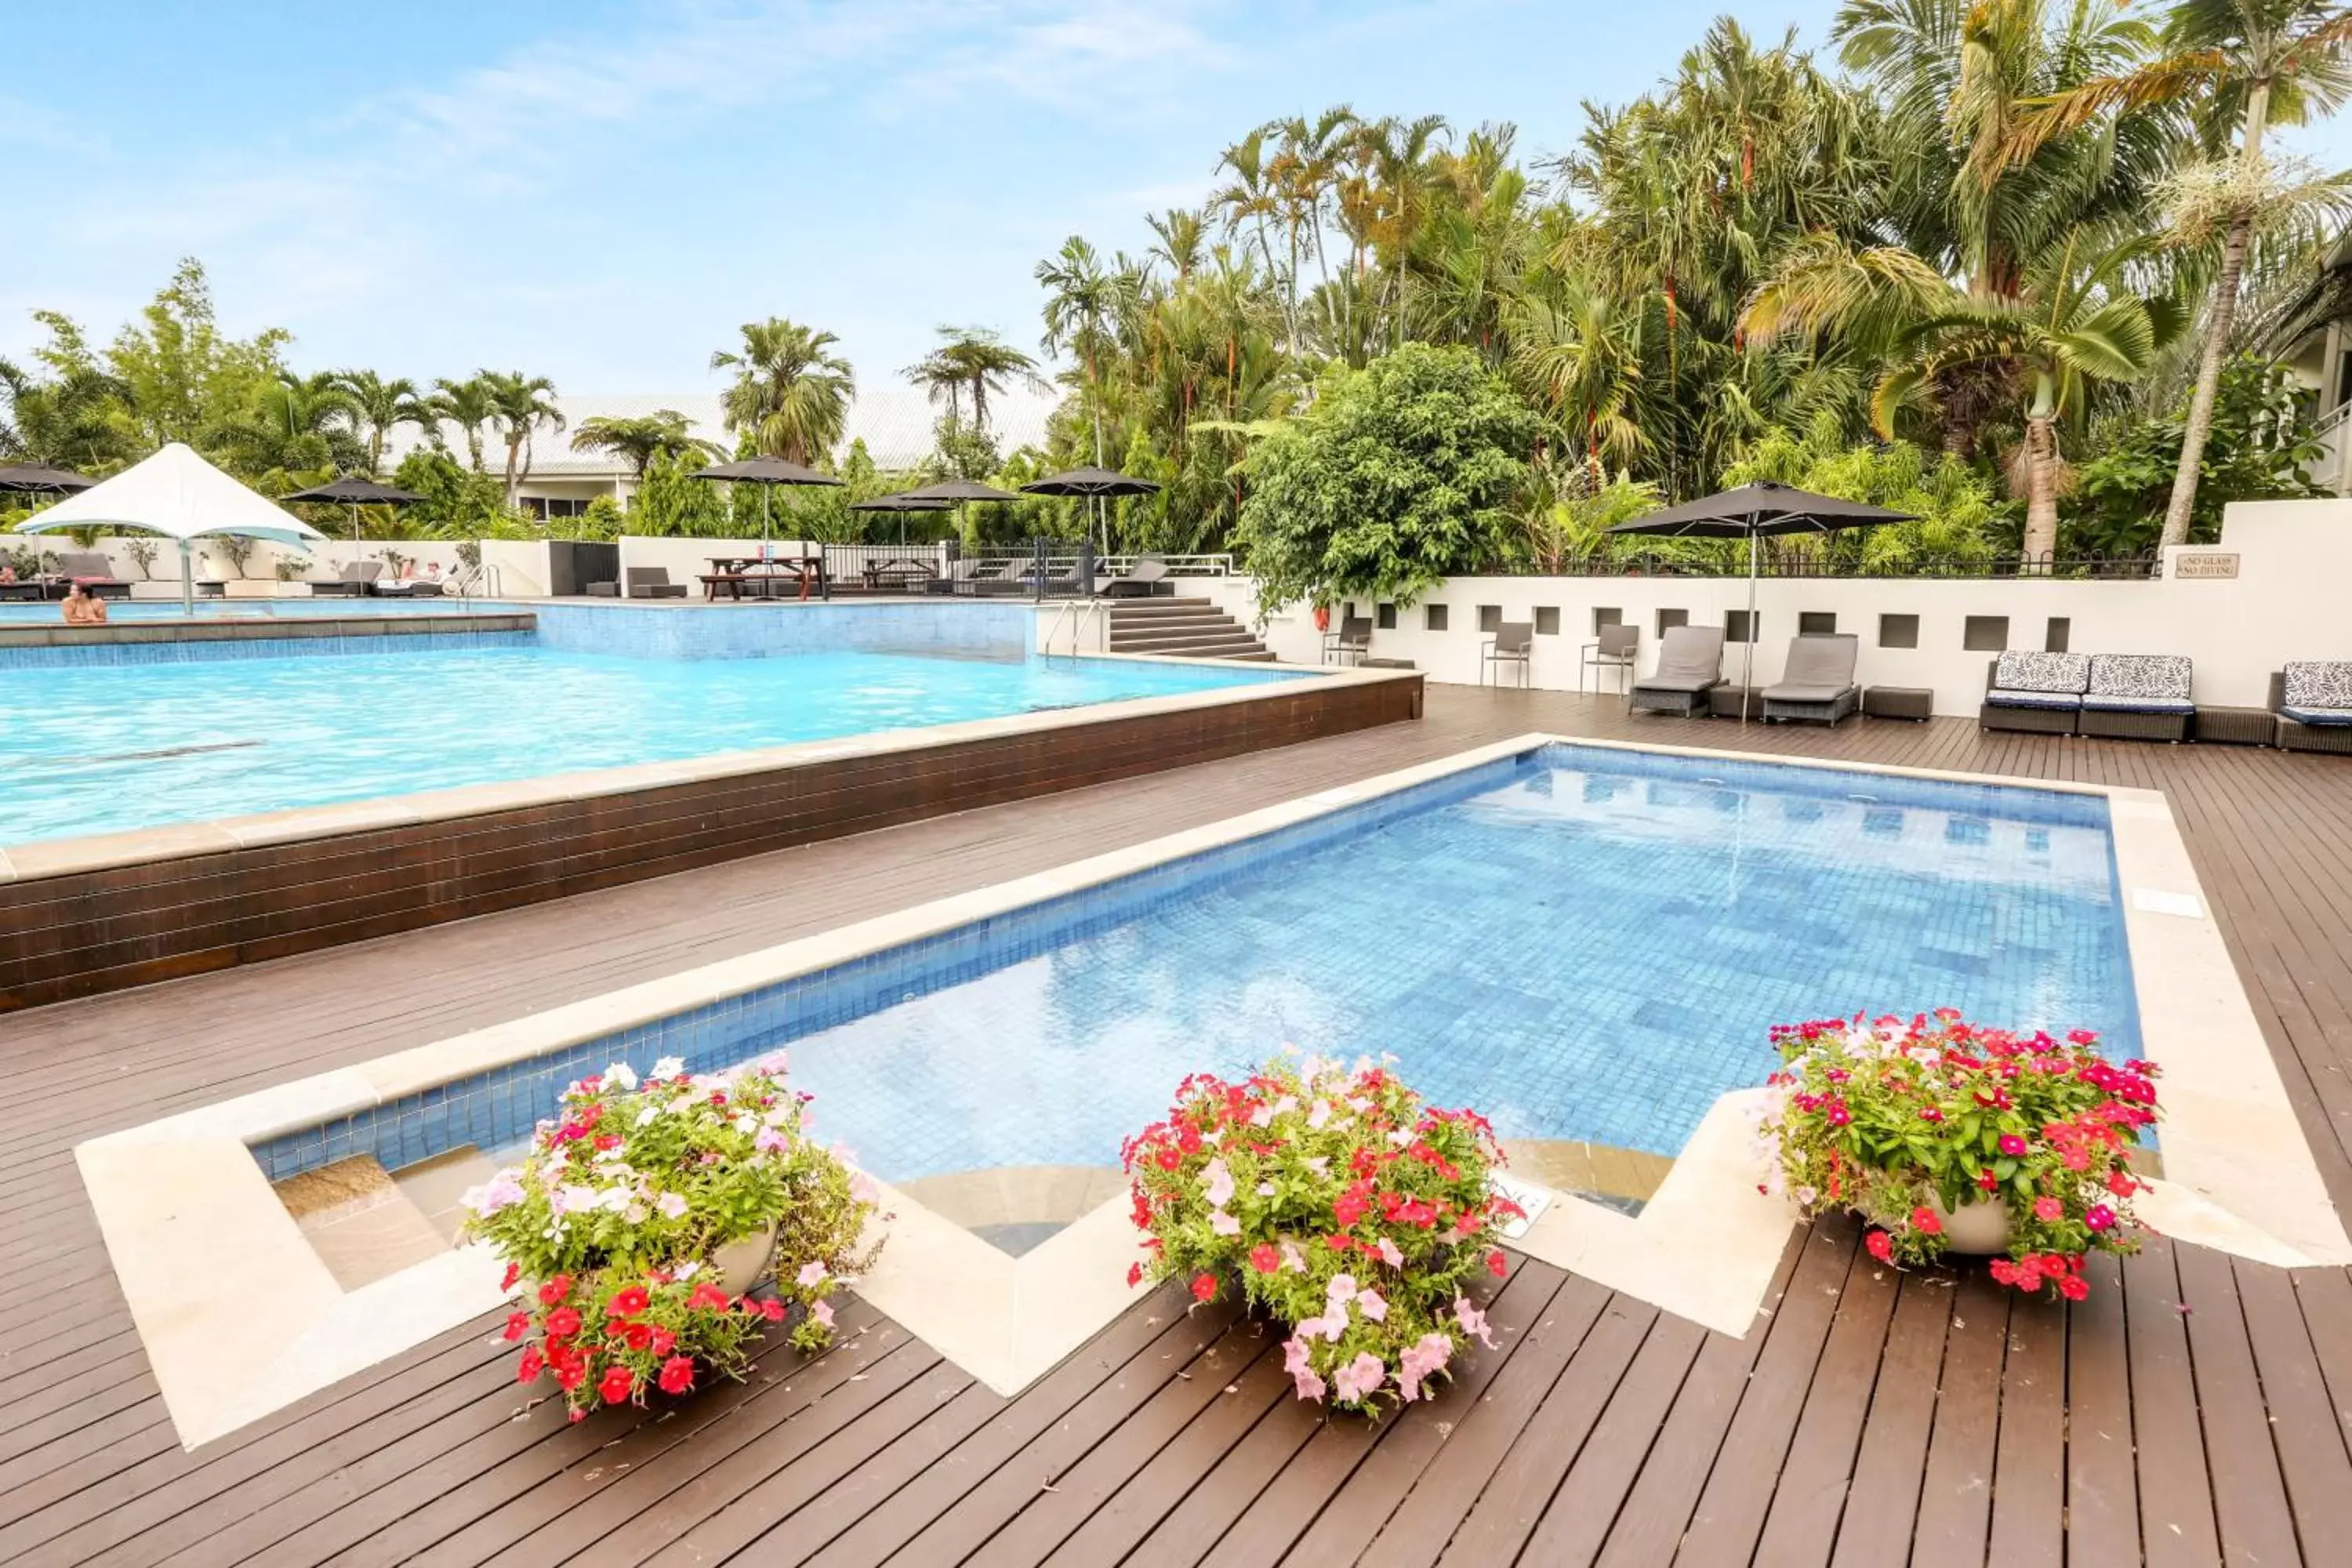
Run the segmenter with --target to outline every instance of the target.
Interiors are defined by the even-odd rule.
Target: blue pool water
[[[197,618],[207,620],[249,617],[284,618],[430,613],[452,615],[487,609],[504,610],[528,606],[481,600],[466,601],[452,596],[411,597],[320,597],[286,598],[199,598],[193,606]],[[163,600],[112,600],[108,602],[109,621],[179,621],[186,618],[178,599]],[[60,601],[0,601],[0,627],[20,624],[63,624]]]
[[[808,652],[758,658],[625,658],[537,646],[530,634],[509,634],[472,645],[391,652],[407,639],[368,638],[369,651],[344,656],[214,658],[193,662],[0,669],[0,838],[18,843],[765,747],[797,742],[1286,679],[1273,671],[1034,657],[929,657],[860,651]]]
[[[370,1147],[394,1165],[468,1142],[499,1148],[551,1112],[560,1084],[623,1057],[641,1070],[667,1054],[706,1071],[789,1043],[796,1082],[815,1094],[816,1125],[890,1181],[995,1166],[1115,1164],[1121,1138],[1162,1113],[1178,1080],[1197,1068],[1239,1073],[1288,1044],[1327,1054],[1390,1053],[1435,1102],[1483,1110],[1505,1137],[1585,1141],[1673,1156],[1718,1094],[1759,1083],[1772,1068],[1769,1025],[1860,1009],[1904,1014],[1948,1005],[1992,1024],[2098,1030],[2119,1055],[2137,1054],[2138,1028],[2102,798],[1589,748],[1554,747],[573,1050],[261,1150],[272,1175]]]

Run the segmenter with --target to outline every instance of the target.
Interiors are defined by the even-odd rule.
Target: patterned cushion
[[[2000,655],[1991,686],[2001,691],[2080,694],[2087,689],[2091,662],[2089,655],[2022,651],[2010,651]]]
[[[2187,704],[2191,693],[2193,665],[2186,657],[2156,655],[2098,655],[2092,659],[2088,692],[2095,697],[2158,699]]]
[[[2305,708],[2287,704],[2281,710],[2285,716],[2304,724],[2325,726],[2352,726],[2352,708],[2326,709],[2322,708]]]
[[[2352,709],[2352,661],[2305,661],[2287,663],[2284,667],[2284,706],[2329,710]]]
[[[2074,710],[2082,706],[2082,699],[2074,693],[2023,689],[2008,689],[1997,688],[1987,693],[1986,702],[1997,706]]]
[[[2154,712],[2188,714],[2195,711],[2193,702],[2167,697],[2115,695],[2094,692],[2083,698],[2082,706],[2087,710]]]

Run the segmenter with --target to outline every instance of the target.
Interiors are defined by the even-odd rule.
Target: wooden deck
[[[2102,1266],[2091,1300],[2073,1310],[2011,1300],[1980,1277],[1877,1268],[1842,1224],[1795,1237],[1760,1328],[1735,1342],[1533,1261],[1494,1285],[1491,1315],[1503,1335],[1443,1397],[1381,1425],[1319,1421],[1286,1395],[1272,1340],[1259,1326],[1157,1295],[1013,1401],[998,1398],[860,1302],[844,1307],[845,1340],[822,1359],[771,1353],[753,1380],[656,1413],[607,1413],[575,1427],[525,1398],[487,1318],[192,1456],[177,1448],[70,1162],[80,1138],[639,979],[1533,728],[2144,786],[2168,792],[2338,1205],[2352,1195],[2352,761],[2260,752],[1979,734],[1971,723],[1850,722],[1836,732],[1625,717],[1613,701],[1433,687],[1426,721],[814,846],[371,943],[0,1018],[15,1096],[0,1153],[0,1563],[2263,1563],[2352,1561],[2352,1276],[2336,1269],[2288,1273],[2183,1247]]]

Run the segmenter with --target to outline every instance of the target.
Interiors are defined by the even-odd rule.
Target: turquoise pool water
[[[24,842],[392,795],[1286,679],[1274,671],[1095,659],[808,652],[758,658],[636,658],[529,646],[529,634],[515,634],[501,647],[112,666],[0,668],[0,842]]]
[[[446,595],[417,598],[404,597],[201,598],[194,603],[196,617],[206,620],[243,617],[281,618],[427,613],[461,614],[473,610],[528,607],[483,600],[466,601]],[[177,598],[167,600],[110,600],[107,606],[110,621],[176,621],[187,619]],[[61,602],[0,601],[0,626],[25,624],[62,624]]]
[[[2117,1059],[2138,1054],[2138,1023],[2104,799],[2052,792],[1571,746],[1550,746],[1322,818],[422,1095],[257,1148],[273,1178],[363,1150],[396,1167],[463,1144],[505,1149],[553,1110],[562,1083],[625,1059],[642,1073],[665,1056],[709,1072],[784,1045],[820,1132],[850,1144],[866,1168],[894,1182],[995,1167],[1117,1164],[1120,1140],[1164,1112],[1177,1082],[1197,1068],[1240,1074],[1287,1044],[1327,1055],[1388,1054],[1437,1104],[1481,1109],[1507,1138],[1581,1141],[1674,1156],[1719,1094],[1759,1083],[1775,1064],[1767,1032],[1778,1021],[1951,1006],[1989,1024],[2096,1030]]]

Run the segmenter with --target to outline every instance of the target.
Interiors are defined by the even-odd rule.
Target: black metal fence
[[[826,597],[933,595],[1039,601],[1088,596],[1097,578],[1097,559],[1089,543],[1035,539],[1025,545],[966,552],[954,542],[917,544],[829,543],[823,546],[822,591]]]
[[[1960,556],[1922,556],[1874,560],[1854,552],[1816,551],[1768,544],[1756,560],[1757,574],[1769,578],[2153,580],[2162,577],[2162,557],[2155,552],[2120,554],[2003,553]],[[1750,571],[1746,547],[1734,545],[1712,555],[1674,551],[1612,552],[1499,565],[1479,575],[1584,577],[1746,577]]]

